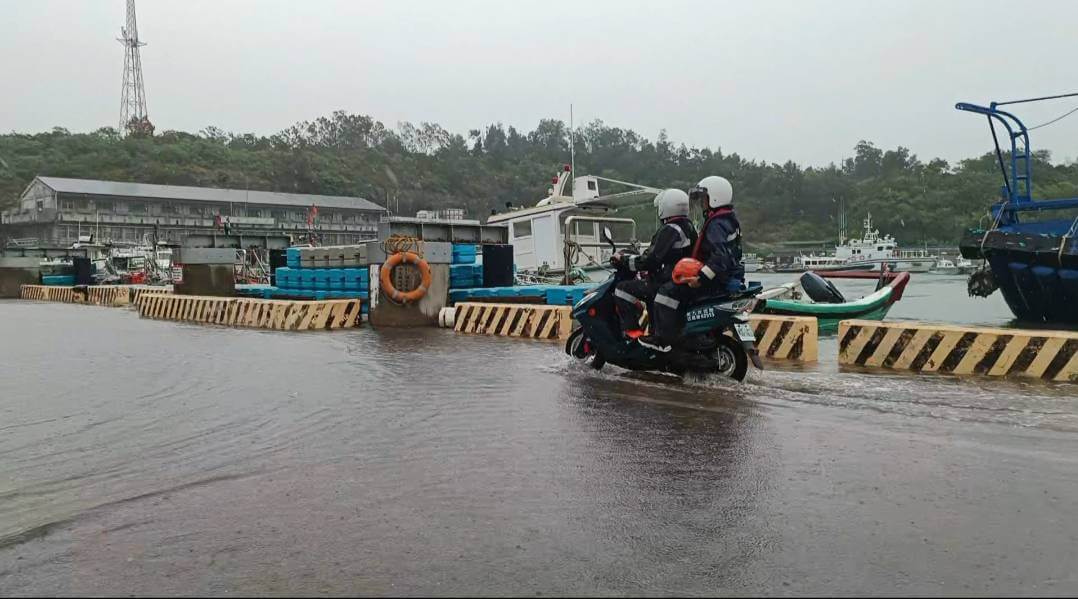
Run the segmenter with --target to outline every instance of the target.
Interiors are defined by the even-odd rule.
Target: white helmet
[[[661,220],[679,216],[688,216],[690,207],[688,194],[681,190],[670,188],[662,191],[657,194],[654,200],[654,205],[657,210],[658,218]]]
[[[709,209],[715,209],[732,204],[733,194],[732,184],[726,179],[720,176],[708,176],[701,180],[696,187],[690,189],[689,195],[692,200],[698,200],[707,199],[707,205]]]

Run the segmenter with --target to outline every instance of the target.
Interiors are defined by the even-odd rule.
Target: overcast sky
[[[673,141],[724,148],[750,158],[818,164],[842,160],[860,138],[884,147],[905,145],[923,158],[939,156],[952,160],[982,153],[991,147],[985,119],[953,110],[955,101],[987,102],[1078,90],[1078,2],[914,1],[544,1],[170,0],[138,0],[138,19],[149,114],[158,129],[198,130],[212,124],[229,131],[267,134],[338,109],[369,115],[393,127],[398,121],[432,121],[460,134],[496,121],[528,131],[543,117],[567,118],[573,102],[577,124],[597,118],[653,138],[664,128]],[[0,0],[5,25],[0,41],[0,130],[30,132],[58,126],[84,131],[118,123],[123,49],[115,39],[124,20],[125,0]],[[1078,157],[1078,114],[1033,134],[1033,147],[1051,149],[1056,159]],[[1078,105],[1078,99],[1017,107],[1030,126]]]

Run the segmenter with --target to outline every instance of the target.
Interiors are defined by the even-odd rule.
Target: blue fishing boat
[[[1029,130],[1016,115],[999,108],[1005,105],[1078,96],[1078,94],[1061,95],[1008,102],[993,102],[988,107],[961,102],[955,106],[959,110],[985,115],[989,122],[1004,182],[1000,201],[991,206],[989,226],[967,230],[960,243],[961,256],[971,259],[983,259],[986,265],[973,273],[969,280],[969,294],[984,297],[999,289],[1016,318],[1022,321],[1078,325],[1078,198],[1034,200]],[[996,124],[1001,125],[1010,141],[1009,157],[1001,147]]]

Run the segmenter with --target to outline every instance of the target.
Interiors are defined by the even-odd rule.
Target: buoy
[[[383,292],[395,302],[404,303],[415,302],[424,297],[432,282],[431,270],[427,261],[412,252],[399,252],[390,256],[382,267],[379,278]],[[403,263],[410,263],[416,265],[421,274],[421,285],[414,290],[402,293],[393,286],[391,278],[393,269]]]

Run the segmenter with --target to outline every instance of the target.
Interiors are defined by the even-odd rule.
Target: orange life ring
[[[415,302],[424,297],[432,282],[431,270],[426,260],[412,252],[399,252],[390,256],[384,264],[380,273],[380,282],[384,293],[394,301],[404,303]],[[410,263],[416,265],[421,274],[421,285],[414,290],[402,293],[393,286],[391,278],[392,270],[401,263]]]

